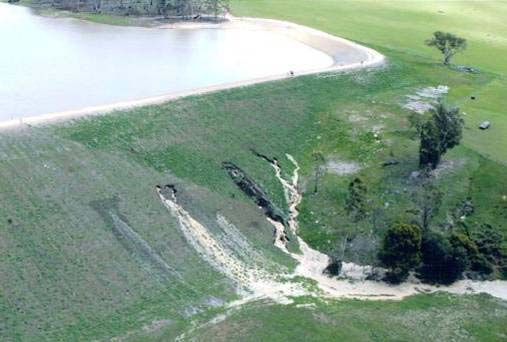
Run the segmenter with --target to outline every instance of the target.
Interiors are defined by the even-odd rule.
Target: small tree
[[[425,175],[421,185],[413,192],[412,197],[415,208],[411,212],[415,214],[417,218],[418,225],[426,232],[429,230],[431,220],[438,214],[442,200],[443,194],[432,182],[428,175]]]
[[[367,205],[366,200],[367,189],[363,182],[360,178],[356,177],[354,180],[349,183],[348,191],[348,195],[346,200],[346,204],[345,208],[347,212],[352,218],[356,222],[360,221],[366,217],[367,209]]]
[[[408,117],[408,121],[411,128],[415,129],[415,133],[414,138],[420,136],[422,129],[423,126],[428,120],[427,116],[418,112],[411,112]]]
[[[225,15],[229,10],[229,0],[204,0],[205,3],[209,9],[209,11],[213,14],[215,21],[220,16]]]
[[[434,170],[438,165],[443,154],[460,143],[462,136],[462,130],[464,121],[459,112],[459,108],[452,107],[448,107],[440,101],[432,111],[432,115],[429,121],[424,124],[421,129],[420,138],[419,164],[421,168],[429,167]]]
[[[433,33],[433,37],[425,41],[426,45],[435,47],[442,53],[444,57],[443,61],[444,65],[449,65],[451,60],[453,56],[459,52],[464,51],[467,47],[467,43],[466,39],[457,36],[453,34],[439,31]]]
[[[462,136],[462,130],[464,123],[464,121],[457,107],[448,107],[441,102],[440,101],[432,112],[433,113],[432,118],[438,131],[441,153],[444,154],[449,149],[454,147],[460,143]]]
[[[379,254],[379,258],[384,266],[389,269],[387,279],[392,282],[398,283],[406,279],[410,270],[418,266],[421,259],[421,242],[422,240],[420,228],[414,225],[404,224],[397,224],[388,229],[386,234]]]
[[[467,197],[467,198],[458,203],[452,211],[450,219],[450,228],[455,229],[460,228],[468,233],[468,226],[465,220],[466,218],[474,213],[475,209],[474,204],[471,197]]]
[[[439,148],[438,134],[437,129],[431,120],[422,125],[420,131],[419,164],[420,168],[430,167],[431,169],[435,169],[438,165],[440,163],[441,155]]]
[[[488,224],[482,224],[478,230],[477,228],[473,238],[476,244],[480,253],[484,255],[490,262],[494,263],[498,263],[498,261],[505,257],[503,252],[502,243],[505,239],[502,235],[499,230],[495,228]]]
[[[476,272],[481,275],[486,275],[491,274],[494,270],[494,266],[484,255],[479,252],[479,249],[474,241],[469,238],[466,234],[460,233],[454,233],[450,236],[449,240],[451,244],[454,248],[458,248],[462,247],[467,253],[468,258],[470,261],[470,267],[472,271]]]

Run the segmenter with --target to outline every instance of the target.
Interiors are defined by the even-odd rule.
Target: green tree
[[[474,204],[471,197],[467,197],[467,198],[458,203],[452,211],[451,213],[450,228],[453,229],[458,229],[458,228],[467,232],[469,231],[468,225],[466,221],[466,218],[473,214],[475,210]]]
[[[426,282],[442,284],[450,284],[459,279],[464,271],[470,267],[470,260],[465,246],[459,244],[453,245],[448,238],[441,234],[431,232],[425,234],[423,238],[421,247],[423,264],[419,271],[420,277]]]
[[[423,175],[423,179],[422,182],[412,194],[412,198],[415,208],[411,212],[417,216],[417,223],[425,233],[429,230],[431,221],[438,213],[442,202],[443,193],[433,184],[429,175]]]
[[[415,131],[414,138],[419,137],[421,133],[423,125],[428,121],[427,115],[419,113],[420,112],[411,112],[408,116],[408,121],[411,128],[415,129]]]
[[[493,264],[489,261],[487,259],[484,255],[480,253],[479,249],[476,243],[466,235],[461,233],[453,233],[450,237],[449,241],[454,248],[462,247],[467,253],[470,263],[471,270],[476,272],[482,275],[487,275],[493,272],[494,270]]]
[[[498,265],[503,261],[507,262],[507,256],[502,246],[505,240],[505,238],[501,232],[489,224],[482,224],[479,229],[477,229],[473,236],[473,239],[477,246],[479,251],[490,263]]]
[[[464,120],[460,114],[459,108],[446,106],[443,102],[439,102],[434,110],[432,110],[432,118],[439,135],[439,142],[441,154],[444,154],[447,150],[456,146],[460,143],[462,136],[462,129],[464,124]]]
[[[419,227],[415,225],[405,224],[396,224],[389,228],[384,238],[382,246],[379,254],[379,258],[383,266],[389,269],[386,279],[391,282],[398,283],[406,279],[408,275],[409,271],[413,269],[419,265],[421,258],[421,231]]]
[[[229,11],[229,0],[205,0],[208,10],[214,17],[216,21],[219,16],[224,15]]]
[[[459,108],[446,106],[440,101],[432,111],[432,115],[430,120],[421,127],[420,140],[419,163],[421,168],[429,167],[434,170],[439,164],[443,154],[460,143],[462,136],[462,130],[464,121],[459,112]]]
[[[367,213],[367,199],[366,197],[367,193],[367,189],[363,182],[360,178],[356,177],[349,183],[348,192],[345,208],[348,214],[352,217],[353,221],[357,222],[365,218]]]
[[[229,8],[229,0],[158,0],[159,13],[166,15],[176,15],[186,19],[190,19],[199,17],[202,15],[211,15],[216,19],[220,16],[224,16],[227,12]]]
[[[431,120],[422,125],[420,129],[420,139],[419,160],[419,164],[421,168],[429,167],[433,169],[437,167],[440,162],[441,154],[439,150],[439,146],[437,129]]]
[[[440,31],[435,31],[433,37],[425,41],[426,45],[437,48],[443,55],[444,57],[443,61],[444,65],[449,65],[453,56],[459,52],[464,51],[467,47],[467,43],[466,39],[457,36],[451,33],[444,32]]]

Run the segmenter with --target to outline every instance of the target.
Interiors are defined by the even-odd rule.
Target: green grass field
[[[292,305],[279,305],[267,303],[256,303],[250,304],[237,311],[232,311],[225,320],[216,324],[204,325],[188,334],[188,340],[195,341],[211,340],[216,341],[312,341],[442,341],[458,340],[469,341],[499,341],[507,338],[507,329],[504,323],[507,312],[506,303],[483,296],[461,297],[439,294],[437,295],[412,297],[401,302],[367,302],[347,300],[326,302],[307,298],[300,298]]]
[[[473,66],[495,74],[495,79],[486,86],[475,87],[470,84],[462,90],[452,91],[452,99],[461,105],[462,109],[469,114],[468,122],[474,125],[487,118],[494,120],[497,124],[487,137],[475,130],[466,135],[466,144],[480,153],[504,164],[507,163],[507,139],[505,121],[507,102],[500,89],[507,89],[507,59],[500,57],[507,55],[507,26],[502,18],[507,17],[507,3],[503,1],[419,1],[415,0],[405,1],[380,1],[358,0],[347,1],[323,0],[316,1],[304,0],[295,2],[286,0],[233,0],[233,14],[240,16],[254,16],[281,19],[296,22],[365,44],[389,55],[388,51],[396,51],[408,55],[431,58],[436,62],[440,59],[438,51],[425,46],[423,42],[435,31],[440,30],[453,32],[466,38],[470,45],[466,52],[456,57],[455,62]],[[469,94],[477,94],[477,101],[473,102],[468,100]],[[495,143],[495,149],[490,145],[493,138]]]
[[[349,261],[373,262],[375,247],[389,223],[406,218],[404,212],[409,207],[410,173],[417,169],[417,143],[407,123],[406,97],[425,87],[444,85],[450,86],[449,102],[459,105],[467,114],[464,142],[444,157],[449,166],[437,179],[446,196],[435,225],[446,220],[446,212],[470,195],[477,209],[470,219],[472,229],[485,221],[506,234],[507,201],[501,197],[507,193],[507,156],[506,77],[507,27],[504,21],[507,10],[506,2],[288,1],[233,1],[232,14],[286,19],[357,41],[385,53],[390,62],[383,68],[338,74],[306,76],[182,99],[174,102],[53,125],[0,132],[0,339],[10,341],[71,340],[101,340],[121,336],[135,340],[169,340],[225,311],[221,304],[237,298],[225,277],[211,268],[185,241],[174,218],[162,206],[154,191],[157,184],[177,183],[181,203],[212,231],[217,232],[216,213],[221,213],[240,229],[252,246],[280,264],[292,267],[294,263],[272,246],[272,229],[259,210],[234,186],[220,165],[225,159],[237,163],[266,189],[276,204],[285,209],[282,190],[269,165],[252,155],[251,148],[272,157],[290,153],[302,164],[302,186],[307,190],[301,208],[301,235],[314,246],[333,255],[343,253]],[[328,301],[303,298],[288,306],[254,303],[235,311],[219,324],[200,327],[188,333],[189,339],[280,340],[330,340],[339,337],[355,340],[430,339],[505,340],[506,303],[483,296],[453,296],[443,295],[419,295],[400,302]],[[378,221],[354,224],[342,213],[346,187],[352,176],[325,175],[319,192],[312,195],[313,173],[312,151],[320,150],[330,159],[353,161],[361,165],[360,175],[366,180],[373,205],[380,208]],[[441,66],[437,54],[422,43],[436,29],[458,32],[469,40],[470,49],[455,60],[481,69],[477,74],[461,73]],[[478,131],[477,124],[486,119],[493,121],[490,131]],[[384,169],[381,163],[394,157],[401,163]],[[372,130],[382,124],[379,142],[373,135]],[[160,265],[161,259],[171,267],[169,271]],[[308,303],[316,307],[296,307]]]

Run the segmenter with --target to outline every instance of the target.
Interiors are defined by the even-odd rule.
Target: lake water
[[[92,23],[68,18],[48,18],[35,15],[27,8],[0,3],[0,121],[142,98],[283,73],[329,66],[334,61],[326,54],[282,35],[260,30],[226,29],[168,29],[112,26]]]

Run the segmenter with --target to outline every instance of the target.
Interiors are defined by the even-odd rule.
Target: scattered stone
[[[416,94],[421,97],[426,98],[438,99],[442,97],[444,95],[448,93],[450,87],[442,85],[438,85],[437,87],[430,87],[424,88],[417,92]]]
[[[431,174],[436,178],[438,178],[444,175],[462,168],[465,164],[465,160],[463,159],[458,159],[456,160],[445,160],[441,162],[435,170],[431,171]]]
[[[483,130],[489,129],[491,125],[490,121],[486,121],[482,122],[479,126],[480,129]]]
[[[347,279],[353,281],[362,281],[366,280],[370,276],[371,276],[373,271],[373,267],[368,265],[362,266],[364,265],[359,265],[354,263],[342,262],[342,268],[340,274],[340,278]]]
[[[337,175],[348,175],[353,174],[359,171],[361,168],[359,164],[354,162],[334,160],[330,160],[326,163],[325,167],[326,171]]]
[[[371,269],[371,273],[368,274],[366,278],[366,280],[375,281],[380,281],[384,279],[386,274],[386,270],[382,268],[378,267],[374,267]]]
[[[436,87],[430,87],[424,88],[416,92],[416,94],[409,95],[405,96],[410,100],[404,104],[403,107],[417,113],[422,114],[434,108],[435,103],[445,95],[449,90],[449,86],[440,85]]]
[[[217,297],[211,296],[205,300],[205,304],[211,307],[219,307],[224,305],[225,303],[226,302],[222,299]]]
[[[275,241],[277,238],[282,244],[287,244],[285,243],[290,242],[290,238],[289,237],[285,231],[283,231],[280,235],[278,233],[276,227],[273,231],[273,234],[275,238]],[[278,239],[277,237],[278,234],[279,236],[278,235]],[[276,240],[275,243],[276,245]]]
[[[163,320],[157,320],[153,321],[149,324],[143,326],[142,329],[144,332],[148,333],[152,333],[161,329],[162,328],[172,324],[174,322],[170,319],[167,319]]]
[[[174,195],[175,194],[177,193],[177,190],[174,184],[167,184],[166,183],[165,188],[172,191]]]
[[[476,68],[474,68],[469,66],[461,65],[456,65],[458,66],[454,66],[454,69],[461,72],[473,73],[477,73],[480,71]]]
[[[410,175],[411,180],[412,179],[416,179],[419,178],[421,174],[420,171],[412,171]]]
[[[430,103],[422,101],[411,101],[407,103],[403,106],[403,107],[417,113],[422,114],[434,108],[434,106]]]
[[[350,114],[348,118],[349,122],[359,122],[367,120],[367,118],[363,116],[356,114]]]

